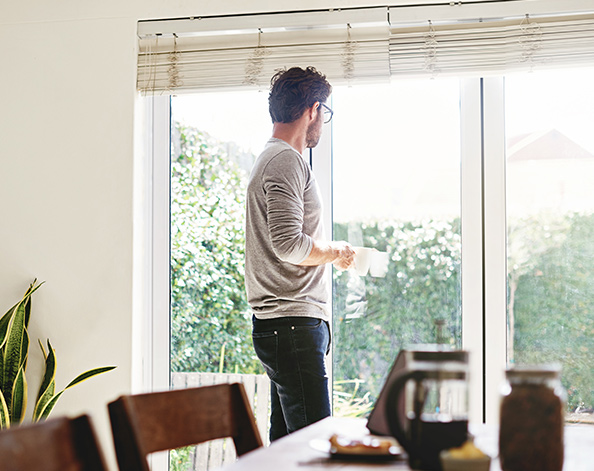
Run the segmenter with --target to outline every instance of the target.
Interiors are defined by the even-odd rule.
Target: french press
[[[409,454],[409,465],[414,469],[436,471],[441,471],[439,453],[443,450],[460,446],[467,440],[468,430],[468,353],[464,351],[443,351],[439,352],[416,352],[415,359],[396,377],[388,392],[386,408],[387,418],[391,433]]]

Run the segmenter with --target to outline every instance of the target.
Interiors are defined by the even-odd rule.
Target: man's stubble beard
[[[308,127],[306,134],[306,148],[313,148],[317,146],[321,137],[322,130],[321,119],[321,115],[319,115],[319,118],[315,121],[311,123]]]

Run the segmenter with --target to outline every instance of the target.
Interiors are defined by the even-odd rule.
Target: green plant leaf
[[[4,348],[8,335],[8,329],[14,313],[19,306],[24,303],[25,305],[25,325],[28,326],[31,306],[30,303],[30,297],[44,282],[35,285],[37,279],[35,279],[26,292],[22,299],[6,312],[4,316],[0,320],[0,348]]]
[[[50,402],[54,399],[55,395],[55,382],[53,379],[37,402],[35,406],[32,418],[33,422],[38,421],[44,418],[43,414],[46,408]],[[51,410],[51,409],[47,411],[46,416]]]
[[[23,365],[23,346],[28,344],[28,335],[24,326],[25,314],[25,306],[22,301],[17,307],[14,315],[8,329],[8,337],[4,353],[3,376],[3,390],[5,397],[12,398],[13,387],[19,371]],[[9,411],[13,410],[11,404],[9,404]]]
[[[25,307],[25,327],[28,328],[30,316],[31,308],[31,295],[46,282],[37,283],[37,279],[34,280],[30,285],[28,289],[23,298],[26,300]]]
[[[112,370],[116,368],[115,366],[107,366],[105,367],[100,367],[92,369],[80,374],[65,387],[64,390],[68,389],[81,382],[92,377],[108,371]]]
[[[37,395],[37,401],[47,389],[52,381],[54,381],[55,377],[56,369],[56,362],[55,351],[52,346],[48,338],[47,342],[48,346],[48,353],[46,353],[43,346],[40,341],[39,344],[43,354],[45,362],[45,367],[44,376],[42,382],[40,386],[38,396]]]
[[[20,303],[15,304],[0,320],[0,348],[4,347],[7,337],[9,324],[16,309]]]
[[[53,409],[61,395],[64,393],[65,389],[52,397],[50,401],[49,400],[43,409],[42,409],[40,414],[39,417],[34,421],[38,421],[42,420],[47,419],[49,415]]]
[[[28,328],[31,312],[31,295],[44,283],[37,283],[36,279],[30,285],[22,299],[9,310],[0,320],[0,428],[7,428],[12,423],[22,423],[25,414],[28,396],[28,388],[25,373],[28,358],[29,340]],[[40,341],[39,342],[45,361],[45,368],[33,413],[33,420],[37,421],[47,418],[64,391],[87,379],[115,368],[115,366],[110,366],[91,369],[79,375],[73,380],[59,393],[55,394],[56,357],[55,352],[49,340],[47,340],[48,352]]]
[[[27,404],[27,383],[23,368],[21,367],[15,380],[12,396],[11,405],[12,403],[10,422],[13,424],[19,424],[23,422]]]
[[[39,389],[33,414],[33,420],[35,421],[39,419],[44,408],[54,395],[55,391],[55,382],[56,364],[55,351],[51,345],[49,339],[47,340],[48,346],[48,351],[47,355],[40,341],[39,343],[45,359],[45,369],[43,378]]]
[[[47,354],[44,347],[43,346],[42,342],[38,338],[38,343],[42,351],[44,359],[45,361],[47,358]],[[48,342],[49,344],[49,340],[48,338]]]
[[[4,389],[4,362],[5,350],[6,341],[8,337],[9,327],[10,324],[17,307],[18,307],[21,302],[15,304],[0,320],[0,389]]]
[[[25,326],[25,331],[23,337],[22,347],[21,352],[21,362],[23,370],[26,370],[27,364],[29,347],[30,341],[28,333],[28,330]]]
[[[43,282],[37,283],[37,279],[35,278],[33,282],[31,283],[24,296],[23,295],[23,300],[27,299],[29,297],[38,289],[45,283],[45,281]]]
[[[92,377],[111,370],[117,367],[114,366],[106,366],[92,369],[80,374],[73,380],[61,391],[53,396],[45,405],[41,410],[35,420],[37,421],[45,419],[48,417],[61,395],[68,389],[83,381]]]
[[[30,318],[31,308],[31,296],[26,294],[24,300],[25,298],[25,328],[28,328]],[[31,285],[30,290],[31,288],[34,285]]]
[[[2,390],[0,390],[0,429],[9,428],[10,426],[10,417],[6,401],[2,392]]]

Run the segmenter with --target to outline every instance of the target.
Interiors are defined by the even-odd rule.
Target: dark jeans
[[[330,333],[328,323],[320,319],[304,317],[286,317],[281,319],[259,320],[254,317],[252,337],[255,351],[271,381],[271,417],[270,440],[273,441],[330,415],[330,406],[327,375],[324,361],[330,346]]]

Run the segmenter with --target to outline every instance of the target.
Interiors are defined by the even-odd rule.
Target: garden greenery
[[[262,373],[251,344],[251,316],[244,292],[244,198],[248,172],[255,156],[243,154],[233,145],[221,143],[198,130],[175,123],[172,155],[171,252],[172,299],[172,371]],[[460,290],[461,258],[460,220],[427,219],[419,221],[383,221],[334,225],[334,240],[346,240],[354,225],[361,236],[363,245],[390,252],[389,272],[385,278],[358,277],[351,272],[334,272],[333,374],[337,392],[336,403],[354,415],[365,415],[378,393],[387,371],[400,349],[411,343],[431,343],[437,340],[436,321],[445,325],[445,341],[455,347],[461,347],[461,291]],[[591,367],[594,341],[594,215],[570,213],[558,215],[541,215],[509,222],[509,314],[514,326],[512,360],[517,363],[560,362],[563,368],[563,383],[568,391],[568,410],[594,407],[594,371]]]

